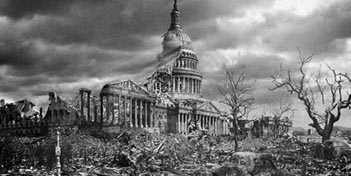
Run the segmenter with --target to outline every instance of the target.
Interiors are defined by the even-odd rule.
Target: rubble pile
[[[70,134],[61,136],[61,162],[63,175],[76,174],[85,175],[83,174],[94,175],[134,175],[172,173],[178,175],[184,175],[195,172],[206,172],[207,168],[212,168],[212,166],[197,167],[203,163],[202,159],[205,157],[212,159],[212,155],[207,152],[207,155],[203,154],[202,150],[198,150],[200,145],[194,145],[198,142],[192,142],[182,135],[173,135],[151,134],[146,132],[140,133],[123,132],[119,134],[98,135],[94,137],[89,134]],[[25,138],[14,138],[9,149],[22,149],[22,151],[14,151],[16,155],[7,158],[18,158],[7,173],[11,174],[38,175],[36,174],[45,175],[54,173],[56,161],[55,150],[55,136],[43,138],[36,142],[25,142],[33,139]],[[208,142],[211,141],[201,137],[201,140]],[[22,152],[25,150],[30,152]],[[24,156],[17,156],[22,154]]]
[[[142,134],[133,134],[125,132],[123,133],[117,134],[103,142],[99,139],[93,139],[87,136],[79,136],[80,139],[68,138],[72,140],[71,143],[74,146],[72,150],[75,155],[73,157],[74,161],[67,165],[63,170],[68,173],[75,173],[79,172],[99,175],[103,174],[110,175],[118,174],[135,175],[141,175],[149,173],[165,172],[178,173],[182,164],[191,163],[187,159],[187,157],[192,155],[195,149],[193,145],[188,142],[187,139],[179,135],[158,135],[146,133]],[[85,144],[94,144],[87,147]]]
[[[316,149],[316,145],[312,143],[304,143],[297,141],[285,139],[281,140],[272,141],[268,146],[263,152],[272,154],[275,158],[274,162],[278,169],[286,171],[292,175],[303,176],[328,175],[343,175],[351,175],[350,165],[341,161],[337,159],[332,160],[328,160],[322,159],[317,157],[315,153]]]
[[[241,173],[238,169],[230,167],[234,150],[233,142],[230,139],[212,136],[207,130],[197,130],[186,136],[171,134],[153,134],[146,132],[131,132],[127,131],[116,134],[93,134],[81,133],[62,135],[61,140],[62,151],[61,155],[62,175],[97,175],[101,176],[116,175],[216,175],[220,175],[224,173]],[[267,153],[271,155],[276,169],[284,171],[285,175],[351,175],[351,166],[336,160],[327,160],[319,159],[314,156],[314,149],[315,145],[287,139],[270,140],[254,139],[246,139],[239,142],[241,151],[249,151],[259,153]],[[2,161],[2,167],[7,163],[11,162],[15,162],[13,166],[5,173],[14,175],[51,175],[55,173],[56,160],[54,148],[56,143],[55,136],[49,136],[40,138],[20,138],[9,141],[7,139],[2,141],[1,148],[2,155],[10,150],[3,145],[9,145],[13,154],[6,162]],[[1,168],[4,174],[5,168]]]

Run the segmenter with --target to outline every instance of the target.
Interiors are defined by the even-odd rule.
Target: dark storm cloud
[[[39,51],[38,46],[30,42],[22,45],[18,44],[11,47],[9,46],[10,42],[4,42],[8,48],[0,47],[0,57],[5,59],[0,59],[0,66],[4,66],[7,68],[4,75],[0,80],[0,92],[6,93],[16,99],[27,97],[47,95],[47,92],[59,90],[60,93],[67,94],[72,94],[81,87],[87,86],[95,90],[99,90],[101,86],[107,83],[99,81],[95,82],[87,82],[83,84],[75,84],[85,79],[88,80],[91,78],[103,79],[107,77],[118,77],[126,74],[133,75],[142,72],[153,66],[151,54],[135,52],[150,58],[145,58],[142,61],[129,53],[121,52],[112,52],[95,49],[70,48],[62,50],[58,50],[54,47],[46,46],[50,49],[45,49],[45,52]]]
[[[35,66],[35,64],[38,60],[40,63],[40,59],[41,58],[36,55],[36,50],[32,47],[32,43],[21,40],[14,40],[10,38],[5,38],[1,37],[0,54],[0,65],[8,65],[15,69],[21,70],[26,68],[30,68],[28,66],[36,67]]]
[[[63,76],[72,75],[72,71],[78,71],[75,69],[70,70],[69,66],[75,66],[76,68],[80,68],[80,66],[84,66],[86,65],[79,65],[79,60],[71,55],[65,54],[62,53],[58,54],[54,52],[50,54],[44,53],[39,53],[33,42],[29,41],[14,40],[2,40],[2,46],[0,46],[0,65],[5,65],[9,67],[8,74],[15,76],[28,76],[40,74],[45,74],[48,76]]]
[[[153,48],[155,42],[149,38],[152,32],[160,36],[169,26],[169,9],[163,7],[170,6],[170,2],[153,3],[152,1],[98,1],[99,3],[92,1],[29,1],[24,4],[18,4],[20,1],[9,1],[2,4],[0,10],[2,15],[9,17],[13,21],[5,21],[0,28],[1,33],[0,54],[0,66],[6,66],[6,77],[0,80],[2,86],[0,91],[16,98],[23,96],[37,96],[46,95],[48,91],[58,90],[62,93],[71,93],[83,85],[98,91],[105,82],[101,83],[104,78],[117,77],[128,74],[131,76],[136,75],[140,76],[140,72],[149,72],[155,65],[157,51],[146,51]],[[77,85],[74,83],[90,79],[96,78],[100,81]],[[162,19],[154,8],[163,10],[165,15]],[[153,18],[158,20],[149,20]]]
[[[170,13],[172,1],[139,0],[121,1],[87,1],[95,3],[86,3],[86,1],[43,1],[36,0],[35,3],[29,3],[28,10],[23,7],[16,1],[9,1],[3,5],[3,14],[18,18],[28,16],[32,16],[36,14],[41,15],[34,19],[25,32],[26,38],[40,39],[59,44],[69,44],[73,43],[95,45],[106,48],[118,48],[126,50],[131,49],[142,49],[146,47],[156,47],[142,42],[150,35],[157,35],[161,36],[169,26],[170,20],[169,11]],[[237,1],[227,0],[219,2],[211,0],[202,1],[198,0],[192,1],[181,1],[179,7],[182,13],[181,18],[182,25],[186,28],[198,23],[204,24],[203,21],[232,15],[236,13],[243,14],[241,8],[269,4],[268,1],[264,2],[255,0],[245,1]],[[203,33],[196,30],[189,30],[190,35],[194,34],[194,40],[198,39],[196,34]],[[205,34],[212,33],[212,29],[204,32]],[[13,15],[5,10],[10,8]],[[19,13],[17,16],[15,12]]]
[[[133,55],[126,53],[113,53],[99,52],[98,50],[75,52],[50,50],[35,57],[22,56],[33,66],[29,67],[24,64],[17,64],[13,62],[6,64],[11,68],[8,73],[15,76],[27,76],[44,74],[49,77],[61,77],[67,82],[72,82],[80,79],[83,77],[100,77],[113,75],[113,74],[126,72],[131,73],[141,70],[151,65],[152,62],[147,60],[141,61],[137,59],[131,59],[127,60],[124,58],[131,58]],[[64,80],[56,80],[61,82]],[[42,56],[42,59],[38,58]]]
[[[22,18],[31,18],[35,15],[57,15],[61,14],[66,13],[69,11],[72,4],[81,3],[86,3],[88,2],[94,4],[101,2],[105,0],[23,0],[2,0],[0,4],[0,14],[8,17],[15,20],[18,20]]]
[[[277,51],[292,51],[298,46],[309,53],[324,54],[336,54],[341,52],[345,49],[335,43],[337,39],[343,39],[351,36],[350,28],[351,26],[351,1],[344,1],[328,7],[327,9],[323,9],[315,12],[309,16],[305,17],[296,17],[289,14],[271,14],[266,16],[267,22],[259,29],[266,30],[267,34],[264,38],[264,42],[269,46],[271,46]]]
[[[3,93],[15,94],[19,89],[20,88],[16,85],[9,83],[8,80],[1,80],[0,82],[1,82],[5,83],[1,85],[0,90]]]
[[[35,14],[46,14],[61,13],[67,10],[66,8],[67,8],[71,1],[69,0],[62,0],[58,1],[54,0],[32,0],[28,1],[18,0],[3,0],[0,6],[0,10],[1,14],[9,17],[15,19],[19,19],[25,17],[30,17],[34,15]]]
[[[12,93],[17,91],[22,87],[29,87],[45,82],[45,83],[49,83],[50,82],[49,78],[43,75],[34,76],[28,77],[13,77],[8,75],[4,75],[0,77],[0,82],[2,86],[0,87],[0,91],[3,92],[8,93]]]
[[[169,24],[169,9],[161,7],[170,6],[169,2],[164,1],[160,3],[156,3],[150,0],[145,1],[108,1],[98,4],[77,3],[71,6],[71,10],[67,13],[59,17],[54,17],[48,16],[35,19],[25,34],[26,38],[42,39],[62,45],[71,43],[92,45],[101,47],[128,50],[136,50],[153,46],[148,45],[144,45],[143,41],[147,39],[151,35],[157,35],[161,36],[166,30]],[[158,14],[168,14],[162,17]]]
[[[169,14],[172,2],[165,1],[155,2],[150,0],[146,1],[98,1],[87,1],[52,1],[43,1],[35,0],[24,4],[19,1],[5,1],[0,8],[1,14],[16,20],[23,18],[27,19],[28,24],[19,32],[24,35],[13,37],[8,41],[4,40],[0,50],[1,61],[0,65],[6,65],[10,67],[8,74],[16,76],[33,76],[41,74],[51,77],[65,77],[69,83],[86,76],[100,77],[111,75],[117,72],[135,73],[142,68],[152,67],[155,63],[154,55],[150,54],[145,58],[137,56],[138,52],[133,55],[133,51],[156,47],[154,43],[144,42],[152,35],[160,35],[169,27]],[[221,3],[210,1],[191,1],[187,3],[181,1],[179,7],[186,18],[182,19],[183,25],[197,21],[201,22],[212,15],[213,19],[217,16],[227,16],[233,13],[233,7],[252,5],[255,1],[236,2],[228,1]],[[34,41],[42,41],[43,45],[55,45],[59,46],[82,45],[100,48],[118,49],[130,51],[130,54],[111,54],[97,51],[81,52],[76,47],[77,52],[58,51],[50,48],[40,52]],[[209,30],[203,33],[213,32],[209,24]]]

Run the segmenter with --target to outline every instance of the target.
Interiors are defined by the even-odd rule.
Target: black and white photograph
[[[351,176],[351,0],[0,0],[0,176],[186,176]]]

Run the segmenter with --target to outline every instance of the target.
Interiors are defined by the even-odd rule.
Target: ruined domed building
[[[196,54],[189,36],[183,31],[180,21],[180,12],[177,7],[177,1],[175,1],[171,14],[171,22],[168,31],[163,35],[162,50],[156,57],[158,64],[154,72],[142,83],[138,83],[130,79],[104,85],[97,97],[92,95],[92,91],[86,88],[81,88],[76,98],[66,98],[53,92],[49,92],[49,105],[45,114],[33,109],[34,104],[27,101],[20,101],[14,104],[5,104],[4,100],[0,102],[0,133],[27,135],[41,135],[60,127],[68,129],[79,128],[97,130],[103,130],[109,132],[117,132],[122,129],[133,130],[145,130],[154,132],[188,134],[197,129],[207,129],[214,135],[226,135],[230,133],[229,129],[231,125],[229,114],[230,108],[220,103],[206,99],[202,97],[202,84],[203,76],[198,70],[198,63],[202,61]],[[287,119],[280,120],[263,117],[259,120],[251,120],[252,126],[251,130],[253,135],[257,137],[265,137],[283,134],[292,126],[291,120]],[[243,126],[250,120],[242,120]]]
[[[124,128],[137,129],[142,128],[152,132],[176,133],[187,134],[196,128],[207,129],[214,135],[229,134],[229,124],[226,113],[222,111],[209,100],[202,98],[201,91],[202,75],[198,70],[198,64],[201,60],[197,57],[190,38],[182,29],[180,21],[180,12],[177,7],[177,3],[175,0],[171,16],[171,23],[167,32],[163,35],[162,52],[157,56],[158,64],[157,68],[152,75],[150,75],[144,83],[138,83],[132,80],[121,81],[104,85],[98,97],[92,97],[90,89],[80,89],[80,96],[79,124],[97,124],[104,130],[111,132]],[[54,116],[49,119],[57,119]],[[50,114],[50,105],[48,111]]]

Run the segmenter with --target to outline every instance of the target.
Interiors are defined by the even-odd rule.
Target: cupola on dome
[[[172,12],[171,13],[171,23],[170,27],[166,33],[163,36],[164,39],[162,43],[163,45],[163,53],[167,53],[175,50],[179,48],[180,47],[183,49],[193,50],[193,49],[190,37],[185,33],[183,31],[181,28],[180,21],[180,13],[177,7],[177,1],[175,1]]]

